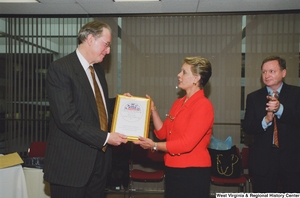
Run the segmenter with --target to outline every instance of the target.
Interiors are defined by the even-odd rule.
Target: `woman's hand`
[[[126,97],[130,97],[133,96],[129,93],[125,93],[122,95],[128,96]]]
[[[151,112],[156,111],[156,107],[153,100],[151,100],[150,108]],[[151,97],[147,94],[146,93],[146,98],[151,99]]]
[[[139,145],[144,149],[153,149],[154,145],[154,143],[151,139],[142,137],[139,137],[138,141],[133,141],[133,143]]]

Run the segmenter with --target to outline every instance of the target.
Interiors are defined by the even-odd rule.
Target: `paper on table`
[[[5,168],[16,165],[24,163],[23,162],[23,161],[17,152],[16,152],[14,153],[13,153],[5,155],[0,156],[0,168]]]

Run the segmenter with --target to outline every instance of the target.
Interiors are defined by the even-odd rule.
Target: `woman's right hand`
[[[129,93],[125,93],[122,95],[128,96],[126,97],[130,97],[133,96]]]
[[[139,137],[138,140],[139,141],[133,141],[134,144],[139,145],[144,149],[153,149],[154,145],[153,139],[152,141],[150,138]]]
[[[151,99],[151,101],[150,108],[151,112],[156,111],[156,107],[154,103],[154,102],[148,94],[146,94],[146,98]]]

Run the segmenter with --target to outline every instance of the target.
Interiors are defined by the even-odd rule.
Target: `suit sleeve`
[[[99,120],[94,112],[91,102],[95,103],[92,90],[88,84],[87,76],[81,75],[86,78],[85,81],[80,82],[72,67],[66,65],[71,64],[67,61],[53,62],[48,70],[46,83],[52,118],[54,120],[55,124],[51,126],[55,130],[51,130],[58,134],[58,131],[62,132],[70,136],[87,145],[100,149],[106,140],[107,134],[101,131],[100,128]],[[83,87],[83,85],[86,80],[87,86]]]
[[[244,119],[242,123],[242,127],[245,133],[251,135],[253,135],[266,132],[262,126],[262,121],[266,115],[265,106],[260,105],[256,100],[260,100],[259,97],[254,96],[253,94],[249,94],[247,97],[246,102],[246,110]]]
[[[281,123],[300,129],[300,88],[295,86],[290,86],[288,90],[287,88],[287,93],[283,93],[286,95],[281,101],[279,97],[279,100],[282,104],[284,109],[280,118],[279,120],[278,118],[278,122]]]

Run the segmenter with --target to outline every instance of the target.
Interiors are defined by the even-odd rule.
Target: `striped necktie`
[[[91,70],[91,75],[93,80],[95,95],[96,102],[97,106],[98,114],[99,117],[101,130],[107,132],[108,124],[106,112],[104,105],[103,99],[97,82],[95,76],[95,74],[93,66],[89,66],[90,72]],[[107,144],[101,149],[105,152]]]
[[[277,147],[279,147],[278,136],[277,121],[276,121],[277,119],[275,115],[274,116],[273,122],[274,124],[274,133],[273,131],[274,145]],[[277,91],[274,91],[273,93],[273,97],[277,98],[277,100],[279,96]]]

